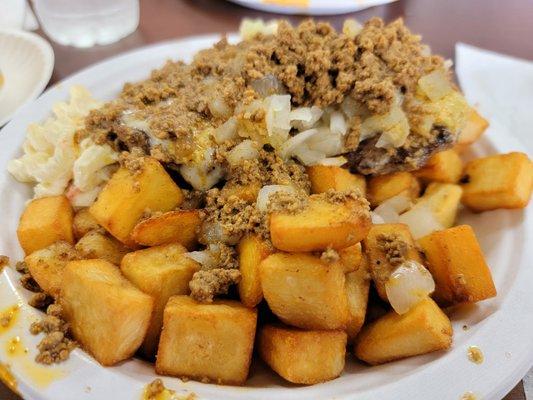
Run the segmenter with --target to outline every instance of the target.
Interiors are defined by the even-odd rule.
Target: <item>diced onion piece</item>
[[[386,200],[373,210],[374,213],[380,216],[385,223],[394,223],[398,222],[400,214],[404,212],[410,208],[412,204],[411,200],[409,196],[403,193],[402,193],[391,198]]]
[[[208,103],[208,107],[210,111],[213,116],[222,118],[226,117],[226,118],[230,116],[232,113],[232,111],[228,104],[225,101],[225,100],[219,97],[215,97],[213,100]]]
[[[205,268],[208,269],[216,267],[217,260],[215,256],[208,250],[203,250],[201,251],[196,251],[185,253],[183,255],[195,261],[200,264]]]
[[[387,140],[396,145],[405,141],[406,133],[409,134],[409,124],[406,115],[400,107],[393,107],[389,113],[381,115],[374,115],[365,119],[361,125],[361,141],[371,137],[380,132],[383,132],[382,136],[388,131],[392,131],[383,140]]]
[[[197,190],[205,191],[211,188],[222,179],[224,175],[224,171],[221,167],[217,166],[208,171],[204,168],[193,165],[182,165],[180,168],[180,172],[183,178]]]
[[[344,22],[343,26],[342,31],[348,38],[353,39],[360,33],[363,28],[363,27],[357,20],[353,19],[346,19]]]
[[[348,129],[348,126],[344,117],[341,112],[337,111],[335,111],[330,114],[330,129],[331,133],[336,134],[343,136],[345,135]]]
[[[404,314],[411,309],[435,290],[435,283],[431,274],[424,266],[414,261],[408,260],[401,264],[390,276],[385,286],[387,297],[393,309],[399,314]]]
[[[373,224],[382,224],[386,223],[384,219],[378,214],[372,211],[370,212],[372,223]]]
[[[431,101],[436,101],[440,99],[452,91],[453,89],[450,81],[445,70],[441,69],[437,69],[419,79],[418,84],[419,88],[424,92]]]
[[[320,151],[311,149],[304,144],[299,146],[294,150],[294,154],[303,164],[307,166],[316,165],[326,157],[325,153]]]
[[[399,222],[408,225],[414,239],[418,239],[430,233],[444,229],[441,223],[436,218],[430,207],[424,203],[418,203],[408,211],[400,215]]]
[[[268,74],[263,77],[255,80],[250,83],[252,87],[260,96],[264,98],[273,95],[278,94],[282,94],[286,91],[282,84],[273,74]]]
[[[260,34],[267,36],[276,34],[278,23],[274,20],[265,22],[261,19],[252,19],[246,18],[242,20],[239,30],[241,36],[245,40],[249,40],[255,37]]]
[[[216,129],[214,133],[214,138],[217,143],[221,144],[227,141],[234,139],[238,136],[237,133],[237,120],[235,117],[231,117],[225,122]]]
[[[323,114],[323,110],[315,105],[311,107],[303,107],[297,108],[291,111],[290,115],[291,125],[296,128],[300,130],[304,130],[312,128],[319,121]]]
[[[336,156],[342,153],[343,147],[343,140],[341,134],[333,134],[328,128],[324,127],[320,127],[317,134],[310,138],[306,143],[310,149],[322,152],[328,157]]]
[[[266,112],[265,120],[269,136],[273,137],[274,141],[281,143],[287,139],[291,127],[290,123],[291,99],[291,95],[273,95],[265,98]]]
[[[284,191],[290,193],[294,193],[295,191],[294,187],[287,185],[266,185],[261,188],[258,193],[256,206],[258,210],[262,212],[267,212],[268,208],[269,197],[273,194],[280,191]]]
[[[255,159],[259,157],[259,153],[256,142],[248,139],[243,141],[236,146],[229,152],[227,156],[227,160],[230,165],[237,165],[240,161],[244,160],[248,160]]]
[[[280,150],[280,154],[283,158],[287,159],[292,155],[294,150],[300,145],[311,138],[313,136],[320,132],[316,129],[310,129],[305,131],[304,131],[293,136],[284,142]]]
[[[329,166],[336,166],[340,167],[347,163],[349,161],[343,156],[339,156],[337,157],[333,157],[325,158],[319,162],[320,165]]]
[[[363,111],[361,107],[354,98],[350,97],[345,97],[345,98],[341,104],[341,109],[348,119],[350,119],[357,115],[362,115]]]

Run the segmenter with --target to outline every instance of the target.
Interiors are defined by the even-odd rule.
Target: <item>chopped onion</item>
[[[341,112],[337,111],[335,111],[330,114],[330,129],[331,133],[336,134],[343,136],[345,135],[348,129],[348,127],[344,117]]]
[[[285,89],[283,85],[273,74],[268,74],[263,77],[255,80],[251,82],[252,88],[262,97],[267,97],[271,95],[277,94],[281,94],[285,93]]]
[[[227,156],[227,160],[230,165],[237,165],[240,161],[244,160],[248,160],[255,159],[259,157],[259,152],[257,149],[257,143],[253,141],[248,139],[243,141],[236,146],[229,152]]]
[[[410,197],[406,193],[402,193],[391,198],[386,200],[373,210],[374,213],[379,215],[385,223],[394,223],[398,222],[400,214],[404,212],[410,208],[412,204]]]
[[[289,115],[291,110],[291,95],[273,95],[265,98],[266,112],[266,116],[265,118],[268,134],[274,137],[275,142],[282,142],[286,140],[291,128]]]
[[[306,143],[310,149],[322,152],[328,157],[339,155],[343,149],[343,140],[341,134],[334,134],[326,127],[317,127],[318,133],[309,139]]]
[[[211,188],[222,179],[224,175],[224,171],[221,167],[217,166],[213,167],[210,171],[206,171],[206,169],[202,167],[195,165],[182,165],[180,168],[180,172],[183,178],[197,190],[205,191]]]
[[[265,22],[261,19],[252,19],[246,18],[242,20],[239,30],[241,36],[245,40],[249,40],[255,37],[260,34],[267,36],[276,34],[278,25],[277,21],[273,20]]]
[[[280,150],[280,155],[284,158],[288,158],[292,155],[294,150],[300,145],[315,135],[319,132],[317,129],[310,129],[305,131],[304,131],[293,136],[284,142]]]
[[[436,101],[440,99],[452,91],[453,89],[450,81],[445,70],[441,69],[438,69],[422,77],[418,81],[418,85],[421,90],[426,94],[431,101]]]
[[[396,125],[400,124],[404,121],[408,123],[406,115],[400,107],[393,107],[389,113],[381,115],[374,115],[369,117],[365,119],[361,125],[361,141],[373,136],[380,132],[384,132],[391,129]]]
[[[325,158],[319,162],[320,165],[329,166],[336,166],[340,167],[347,163],[349,161],[343,156],[339,156],[337,157],[333,157]]]
[[[203,250],[201,251],[196,251],[185,253],[184,252],[184,256],[187,257],[200,264],[205,268],[208,269],[216,267],[217,260],[212,253],[208,250]]]
[[[382,224],[386,223],[384,219],[378,214],[372,211],[370,212],[372,223],[373,224]]]
[[[258,210],[265,213],[268,209],[269,197],[273,194],[280,191],[284,191],[290,193],[294,193],[295,191],[294,187],[287,185],[266,185],[261,188],[258,193],[256,205]]]
[[[235,117],[231,117],[225,122],[221,125],[215,130],[214,135],[215,140],[219,145],[225,142],[237,138],[237,120]]]
[[[353,19],[346,19],[344,22],[343,26],[342,31],[348,38],[353,39],[360,33],[363,28],[363,27],[357,20]]]
[[[312,128],[319,121],[323,114],[323,110],[315,105],[311,107],[303,107],[297,108],[291,111],[289,117],[291,121],[291,125],[296,128],[300,130],[304,130]]]
[[[219,97],[215,97],[213,100],[208,103],[208,107],[212,115],[216,117],[225,118],[229,117],[232,113],[232,111],[228,104],[223,99]]]
[[[326,155],[325,153],[320,151],[311,149],[303,143],[295,149],[293,153],[304,165],[309,166],[314,165],[325,159]]]
[[[224,243],[229,245],[233,245],[237,244],[240,239],[240,235],[229,235],[227,231],[223,228],[220,222],[214,221],[215,222],[203,223],[201,227],[200,234],[203,242],[210,244]]]
[[[414,239],[418,239],[431,233],[437,231],[444,229],[441,223],[436,218],[429,205],[425,203],[417,203],[408,211],[400,215],[399,222],[408,225],[412,234]]]
[[[356,100],[351,97],[345,97],[342,103],[341,104],[341,109],[348,119],[350,119],[357,115],[358,115],[362,116],[363,112],[362,108],[361,107],[357,102]]]
[[[435,283],[431,274],[424,266],[414,261],[409,260],[401,264],[390,276],[385,286],[387,297],[393,309],[399,314],[405,314],[422,300],[428,297],[435,289]]]

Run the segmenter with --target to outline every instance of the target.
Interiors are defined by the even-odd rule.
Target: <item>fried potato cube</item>
[[[259,331],[258,338],[259,353],[261,357],[276,373],[289,382],[300,384],[314,384],[327,381],[338,377],[344,369],[347,338],[346,333],[338,330],[334,331],[306,331],[284,326],[266,325]]]
[[[201,224],[201,219],[199,210],[180,210],[167,212],[141,221],[135,226],[131,234],[131,238],[138,244],[146,246],[154,246],[172,243],[180,243],[191,251],[198,242],[198,230]]]
[[[302,211],[295,214],[275,212],[270,216],[270,230],[272,242],[277,249],[290,252],[322,251],[329,248],[340,249],[353,245],[361,241],[366,235],[371,225],[370,215],[365,204],[357,199],[348,199],[342,203],[336,203],[330,202],[316,195],[311,195],[308,206]]]
[[[156,373],[161,374],[182,377],[198,380],[206,380],[222,384],[243,384],[247,378],[254,344],[257,316],[257,311],[243,306],[239,302],[228,300],[216,300],[212,303],[199,303],[188,296],[174,296],[168,302],[164,312],[164,324],[158,350],[156,365]]]
[[[338,250],[339,257],[339,261],[343,267],[344,274],[355,271],[361,266],[363,256],[361,242],[346,248]]]
[[[199,270],[199,264],[184,255],[186,249],[178,244],[169,244],[136,251],[128,254],[123,258],[120,268],[125,277],[143,292],[151,296],[154,300],[154,306],[148,331],[140,349],[144,356],[150,359],[155,356],[163,322],[163,311],[170,297],[189,293],[189,282],[192,278],[193,274]]]
[[[440,350],[448,349],[451,345],[453,332],[450,320],[432,299],[428,298],[418,304],[405,314],[400,315],[392,311],[370,324],[364,327],[356,339],[355,350],[356,357],[372,365],[380,364],[395,360]]]
[[[263,289],[264,297],[273,313],[284,323],[304,329],[344,329],[349,318],[347,298],[344,290],[345,278],[342,265],[338,263],[327,264],[318,258],[308,254],[288,253],[275,253],[266,258],[260,265],[261,284]]]
[[[412,174],[408,172],[397,172],[395,173],[371,177],[368,183],[368,198],[373,208],[390,198],[401,194],[405,194],[410,198],[414,200],[419,196],[420,190],[420,185],[416,177]]]
[[[463,128],[460,133],[457,141],[454,147],[454,149],[460,153],[464,151],[482,135],[489,125],[489,122],[480,115],[476,110],[472,108],[465,126]]]
[[[26,255],[30,254],[37,250],[44,248],[58,241],[65,241],[72,244],[74,243],[74,239],[72,227],[73,217],[73,211],[68,199],[62,195],[60,196],[46,197],[32,200],[21,215],[17,233],[20,244]]]
[[[262,239],[255,235],[250,235],[242,238],[237,248],[238,255],[239,269],[241,273],[241,279],[238,285],[238,289],[241,301],[246,307],[254,307],[261,302],[263,295],[261,285],[259,267],[262,260],[269,256],[272,252],[271,247]]]
[[[133,172],[123,167],[114,174],[100,193],[97,200],[90,208],[91,213],[97,221],[101,225],[115,237],[126,244],[132,244],[130,234],[141,217],[146,210],[167,212],[171,210],[183,202],[183,195],[180,189],[174,182],[158,161],[146,156],[140,166],[139,171]]]
[[[470,303],[479,301],[496,296],[496,290],[492,276],[474,232],[469,225],[462,225],[429,234],[418,241],[428,261],[427,266],[435,281],[436,288],[433,296],[440,304],[447,305],[466,302]]]
[[[360,330],[364,323],[367,309],[369,295],[370,281],[370,273],[368,268],[368,264],[365,259],[356,271],[350,272],[345,275],[345,288],[347,296],[350,317],[346,327],[346,331],[349,339],[354,339]]]
[[[463,169],[463,163],[457,152],[451,148],[450,150],[442,151],[433,155],[424,167],[418,170],[413,172],[414,175],[424,181],[434,182],[457,183],[461,177]]]
[[[153,299],[139,290],[126,279],[122,275],[116,266],[104,260],[82,260],[69,262],[63,271],[63,277],[61,285],[60,300],[65,318],[70,324],[73,335],[83,348],[90,352],[98,362],[105,366],[113,365],[132,356],[142,343],[147,331],[153,307]]]
[[[34,279],[45,293],[57,298],[59,294],[63,271],[69,261],[75,260],[79,258],[79,254],[75,250],[71,244],[63,241],[59,241],[45,248],[35,251],[24,259],[30,273]]]
[[[102,228],[95,219],[89,211],[89,208],[82,208],[74,215],[73,222],[73,231],[75,239],[78,240],[80,239],[88,233],[93,230],[97,230]]]
[[[461,186],[454,184],[441,183],[437,182],[433,182],[428,185],[424,194],[415,205],[415,207],[421,207],[425,205],[429,206],[429,207],[436,219],[444,228],[448,228],[454,225],[456,218],[462,194]]]
[[[331,189],[338,191],[345,191],[354,189],[358,189],[363,196],[366,194],[366,181],[363,175],[353,174],[348,170],[340,167],[334,166],[315,165],[307,168],[307,173],[310,180],[312,193],[321,193],[326,192]]]
[[[89,259],[102,259],[110,262],[116,265],[119,265],[122,259],[130,250],[122,243],[114,238],[109,236],[104,233],[97,231],[90,231],[76,243],[75,248],[78,251],[82,258]]]
[[[501,208],[525,208],[529,201],[533,187],[533,164],[526,154],[518,152],[511,153],[497,155],[476,159],[467,163],[464,172],[464,178],[462,203],[474,211],[483,211]]]
[[[416,247],[415,242],[407,225],[396,223],[390,224],[382,224],[374,225],[367,236],[363,241],[363,245],[364,251],[368,258],[368,266],[377,291],[379,295],[384,301],[388,301],[385,286],[392,272],[399,266],[391,251],[387,250],[386,242],[390,242],[393,248],[403,249],[404,254],[403,257],[407,260],[413,260],[422,263],[422,259]]]
[[[226,198],[233,196],[238,197],[245,201],[249,203],[255,202],[257,198],[259,192],[261,188],[261,183],[250,183],[243,185],[236,185],[231,183],[227,183],[223,188],[220,194]]]

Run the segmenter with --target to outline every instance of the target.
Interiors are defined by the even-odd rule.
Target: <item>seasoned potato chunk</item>
[[[302,211],[295,214],[277,212],[272,214],[270,220],[270,232],[273,245],[278,249],[291,252],[321,251],[328,248],[339,249],[353,245],[361,241],[366,235],[371,225],[370,217],[366,206],[363,202],[356,199],[349,199],[341,203],[330,202],[316,195],[312,195],[306,208]]]
[[[101,229],[101,227],[96,220],[89,211],[89,208],[82,208],[74,215],[73,222],[73,229],[74,237],[78,240],[84,236],[91,231]]]
[[[183,195],[180,189],[175,183],[157,160],[147,157],[142,160],[139,170],[134,172],[122,167],[113,175],[99,195],[97,200],[90,208],[90,212],[98,222],[114,236],[125,244],[132,244],[130,234],[141,217],[146,210],[167,212],[171,210],[183,202]]]
[[[403,259],[408,260],[413,260],[422,263],[421,257],[415,246],[415,242],[407,226],[403,224],[379,224],[373,226],[368,235],[363,242],[364,251],[368,258],[369,268],[371,275],[379,295],[383,300],[388,301],[385,286],[391,274],[399,265]]]
[[[90,231],[77,242],[75,246],[76,250],[78,251],[82,258],[89,259],[102,259],[110,262],[114,264],[119,265],[124,255],[128,253],[129,249],[116,239],[98,231]]]
[[[344,331],[305,331],[284,326],[267,325],[260,329],[258,341],[259,353],[262,359],[277,373],[289,382],[300,384],[314,384],[327,381],[338,377],[344,368],[347,336]]]
[[[343,266],[344,273],[348,273],[357,270],[361,264],[363,256],[361,242],[356,244],[345,248],[338,251],[340,264]]]
[[[497,155],[476,159],[468,163],[465,167],[462,202],[471,209],[475,211],[483,211],[501,208],[525,208],[529,201],[533,187],[533,164],[526,154],[517,152],[511,153]]]
[[[418,207],[423,207],[428,206],[437,221],[441,224],[443,228],[447,228],[453,226],[455,222],[462,193],[462,189],[459,185],[434,182],[428,185],[424,194],[415,205],[413,208]]]
[[[350,317],[346,327],[346,331],[350,339],[354,339],[360,330],[364,323],[367,309],[369,295],[370,281],[371,281],[367,263],[364,259],[360,266],[356,271],[350,272],[345,275],[345,285],[348,303]]]
[[[153,358],[156,352],[163,321],[163,312],[169,298],[175,295],[189,294],[189,282],[195,272],[199,270],[199,264],[184,255],[186,249],[178,244],[170,244],[132,252],[128,254],[123,258],[120,268],[125,277],[129,279],[135,286],[154,299],[154,306],[148,331],[141,348],[141,352],[148,358]]]
[[[384,363],[399,359],[445,349],[451,346],[453,333],[451,323],[445,313],[436,305],[434,301],[428,298],[422,301],[405,314],[401,315],[391,311],[374,322],[363,328],[356,340],[355,349],[356,357],[372,365]]]
[[[489,268],[486,263],[481,249],[472,228],[466,224],[441,231],[435,232],[418,240],[428,261],[427,266],[433,276],[436,286],[434,297],[438,302],[447,305],[466,302],[475,302],[496,296],[496,291]]]
[[[456,151],[461,152],[465,150],[480,137],[489,125],[488,121],[481,116],[476,110],[472,108],[465,126],[463,128],[460,133],[456,144],[454,148]]]
[[[37,250],[44,248],[58,241],[65,241],[72,244],[74,243],[74,239],[72,227],[73,217],[73,211],[68,199],[62,195],[60,196],[46,197],[32,200],[21,215],[17,233],[20,244],[26,254],[30,254]]]
[[[463,168],[463,163],[457,152],[451,148],[450,150],[442,151],[432,156],[424,167],[414,172],[413,174],[424,181],[451,183],[457,183],[461,177]]]
[[[197,243],[197,233],[201,223],[200,213],[199,210],[181,210],[177,211],[171,211],[143,220],[136,225],[131,234],[131,238],[138,244],[146,246],[154,246],[172,243],[179,243],[191,250],[192,250]]]
[[[371,178],[368,183],[368,197],[372,207],[375,207],[390,198],[401,194],[405,194],[410,198],[414,200],[419,196],[420,188],[420,184],[414,175],[408,172],[397,172],[395,173],[377,176]]]
[[[348,170],[340,167],[334,166],[315,165],[307,168],[307,173],[311,183],[311,193],[321,193],[326,192],[331,189],[338,191],[345,191],[354,189],[358,189],[362,195],[366,195],[366,181],[364,176],[357,174],[353,174]]]
[[[239,269],[241,273],[241,279],[238,285],[238,288],[241,301],[246,307],[254,307],[261,302],[263,295],[261,286],[259,268],[261,261],[267,257],[272,251],[271,247],[262,239],[255,235],[250,235],[242,238],[237,248],[238,252]]]
[[[78,259],[79,255],[70,243],[59,241],[47,247],[34,252],[25,258],[25,262],[33,278],[39,285],[43,291],[57,299],[59,294],[63,270],[69,261]]]
[[[182,377],[198,380],[206,380],[222,384],[243,384],[247,378],[253,348],[257,317],[257,310],[244,307],[238,302],[227,300],[217,300],[212,303],[206,304],[199,303],[188,296],[174,296],[168,302],[164,312],[164,323],[158,350],[156,365],[156,373],[161,374]]]
[[[308,254],[299,254],[277,253],[269,256],[260,265],[261,284],[264,296],[272,312],[287,324],[306,329],[344,329],[349,317],[347,300],[344,289],[345,279],[342,265],[338,263],[327,264],[318,258]]]
[[[115,265],[103,260],[82,260],[69,262],[63,271],[63,277],[61,285],[60,300],[65,318],[70,324],[73,335],[83,348],[90,352],[98,362],[105,366],[113,365],[132,356],[141,344],[146,334],[152,312],[153,299],[136,288],[123,276]]]

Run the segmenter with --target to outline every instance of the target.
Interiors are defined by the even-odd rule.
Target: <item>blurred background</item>
[[[335,9],[335,0],[322,0],[322,9],[298,8],[309,0],[240,0],[240,3],[261,3],[259,7],[280,11],[284,3],[294,6],[288,10],[297,14],[283,15],[261,11],[223,0],[32,0],[30,5],[23,0],[0,0],[0,32],[4,29],[33,31],[51,44],[55,57],[48,86],[56,83],[75,72],[96,62],[126,51],[154,43],[194,35],[236,32],[243,17],[268,19],[287,18],[294,23],[308,17],[302,14],[313,12],[333,14],[314,16],[319,19],[328,21],[339,29],[346,17],[355,18],[361,22],[377,15],[387,21],[402,17],[411,30],[422,35],[425,43],[429,44],[434,52],[453,59],[455,44],[461,42],[524,59],[533,60],[533,0],[527,0],[357,0],[351,0],[352,5],[346,7],[346,1],[339,1],[343,5]],[[516,400],[527,399],[522,381],[505,399]],[[4,387],[0,385],[0,399],[19,399]],[[0,48],[0,70],[7,61]],[[362,7],[361,11],[345,13]],[[533,400],[533,393],[529,393],[529,400]],[[341,16],[335,12],[345,12]]]

